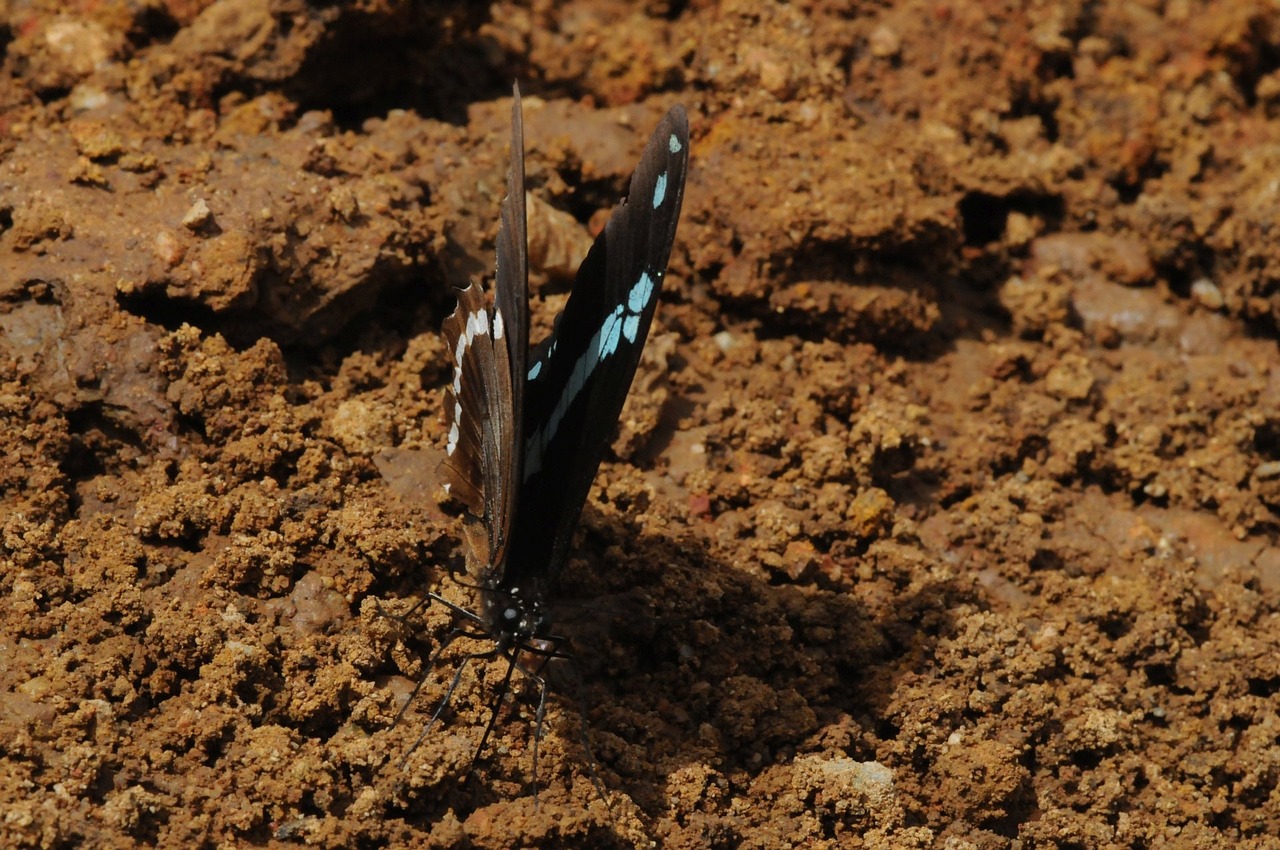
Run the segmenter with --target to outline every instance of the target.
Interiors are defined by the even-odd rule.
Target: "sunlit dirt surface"
[[[907,3],[461,3],[156,0],[132,3],[31,1],[0,6],[0,594],[0,845],[17,848],[162,847],[1274,848],[1280,832],[1280,249],[1280,9],[1270,2]],[[415,608],[429,590],[468,606],[460,512],[439,492],[447,354],[438,332],[458,286],[488,271],[505,177],[512,80],[525,92],[535,340],[547,333],[570,285],[564,278],[609,214],[654,124],[677,101],[692,117],[692,169],[662,305],[616,441],[589,499],[556,619],[576,658],[555,662],[535,765],[536,688],[518,686],[473,768],[504,665],[469,662],[442,720],[413,748],[465,655],[489,648],[464,639],[427,667],[454,622],[441,604]]]

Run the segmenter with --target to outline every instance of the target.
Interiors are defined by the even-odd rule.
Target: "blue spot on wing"
[[[640,313],[644,310],[653,294],[653,283],[647,272],[642,272],[639,279],[629,293],[627,307],[633,313]]]
[[[662,203],[665,197],[668,177],[667,173],[663,172],[658,178],[656,182],[653,196],[652,207],[656,210]]]
[[[614,311],[607,316],[599,334],[598,351],[598,359],[602,360],[616,352],[621,331],[621,317],[624,309],[619,305]]]
[[[626,318],[623,324],[623,334],[629,342],[633,343],[636,341],[639,325],[640,316],[636,315],[631,315]]]

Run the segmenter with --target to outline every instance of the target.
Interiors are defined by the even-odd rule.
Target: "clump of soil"
[[[1272,847],[1280,830],[1280,352],[1280,252],[1270,237],[1280,214],[1280,12],[1271,3],[1046,5],[769,3],[323,4],[239,0],[98,5],[37,0],[4,9],[0,113],[0,452],[0,842],[9,847],[163,845],[775,847]],[[575,658],[548,668],[551,696],[535,751],[536,688],[519,686],[473,764],[505,667],[464,658],[490,646],[462,639],[429,663],[455,622],[428,590],[469,606],[459,510],[439,492],[448,355],[437,331],[458,286],[489,271],[506,166],[511,80],[525,92],[536,340],[549,332],[575,262],[618,198],[652,126],[677,101],[692,115],[692,172],[662,305],[616,441],[589,500],[557,614]],[[447,712],[414,746],[460,668]]]

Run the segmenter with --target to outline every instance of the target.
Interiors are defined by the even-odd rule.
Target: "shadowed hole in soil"
[[[164,328],[169,331],[174,331],[186,324],[208,331],[222,333],[220,326],[223,322],[212,309],[199,301],[173,297],[159,292],[137,291],[117,294],[117,302],[123,310]],[[237,345],[231,338],[227,337],[232,346]]]
[[[1047,230],[1058,230],[1065,217],[1065,207],[1062,197],[1024,193],[1014,193],[1007,196],[998,196],[982,192],[970,192],[959,201],[958,208],[961,218],[965,245],[981,247],[1000,240],[1004,235],[1010,214],[1016,212],[1029,217],[1043,220]]]
[[[1253,444],[1256,451],[1263,456],[1272,460],[1280,459],[1280,421],[1268,419],[1256,427],[1253,436]]]
[[[1250,695],[1266,699],[1274,698],[1280,691],[1280,677],[1271,677],[1267,678],[1249,678],[1246,680],[1248,684],[1248,691]]]

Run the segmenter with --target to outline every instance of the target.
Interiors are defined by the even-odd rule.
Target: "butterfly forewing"
[[[553,333],[529,361],[522,427],[524,458],[519,510],[514,518],[505,583],[521,586],[552,584],[563,563],[580,512],[627,395],[655,311],[680,212],[688,160],[688,123],[683,107],[676,106],[666,116],[650,140],[632,178],[627,198],[617,207],[579,269],[571,295]]]

